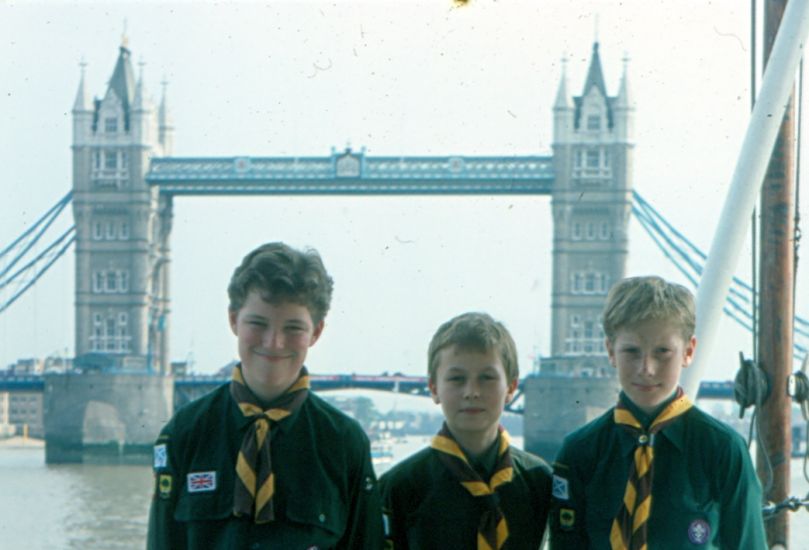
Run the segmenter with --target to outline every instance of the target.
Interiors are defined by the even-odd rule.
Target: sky
[[[747,126],[750,107],[750,3],[733,0],[671,2],[662,0],[491,2],[473,0],[461,8],[446,0],[423,2],[53,2],[0,4],[0,250],[10,243],[71,188],[71,110],[80,78],[80,60],[87,62],[85,82],[91,96],[103,97],[116,60],[123,32],[148,91],[159,101],[163,79],[175,127],[175,156],[325,156],[349,146],[373,155],[550,155],[552,140],[552,106],[565,59],[570,93],[580,95],[594,40],[598,40],[608,93],[615,96],[625,61],[636,106],[634,188],[700,248],[708,252]],[[310,353],[308,362],[313,373],[425,373],[428,340],[443,321],[466,310],[485,310],[506,324],[517,342],[522,372],[530,372],[533,358],[550,353],[551,234],[550,197],[180,197],[175,199],[171,267],[171,357],[190,360],[196,372],[211,373],[236,357],[236,344],[227,322],[227,281],[244,254],[259,244],[277,240],[318,249],[335,281],[335,294],[323,336]],[[0,316],[0,368],[20,358],[73,354],[73,252],[68,253],[25,296]],[[686,283],[635,221],[631,221],[628,275],[655,274]],[[731,379],[737,369],[738,351],[751,349],[751,336],[725,319],[705,378]],[[809,278],[799,270],[797,313],[809,318]],[[750,280],[750,247],[739,260],[737,275]],[[73,223],[68,211],[55,225],[53,236]],[[809,220],[809,198],[803,198],[802,219]]]

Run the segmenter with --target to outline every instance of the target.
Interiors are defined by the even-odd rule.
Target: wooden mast
[[[793,356],[794,234],[793,213],[794,207],[795,172],[794,87],[783,118],[761,191],[760,226],[760,284],[758,345],[760,365],[769,378],[770,396],[758,410],[760,435],[757,457],[757,473],[765,491],[764,500],[778,503],[788,498],[790,489],[791,425],[791,401],[786,392],[787,378],[792,371]],[[767,0],[765,6],[764,35],[764,64],[768,59],[788,0]],[[765,521],[768,546],[780,544],[787,548],[789,537],[789,513],[785,510]]]

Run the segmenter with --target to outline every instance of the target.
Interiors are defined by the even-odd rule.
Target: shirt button
[[[326,518],[325,514],[321,513],[318,517],[318,518],[321,523],[325,522]]]

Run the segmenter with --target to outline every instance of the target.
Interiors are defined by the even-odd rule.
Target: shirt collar
[[[676,396],[676,392],[659,406],[650,416],[641,411],[621,390],[619,398],[624,406],[625,405],[646,430],[657,415],[669,404],[673,401]],[[666,437],[678,450],[682,451],[685,432],[685,424],[679,418],[678,421],[673,422],[663,428],[657,435]],[[621,430],[624,434],[620,439],[620,444],[623,455],[627,455],[633,452],[637,445],[637,439],[629,430]],[[682,416],[689,413],[685,412]]]
[[[230,413],[233,421],[239,430],[249,426],[254,421],[254,417],[249,417],[244,415],[235,400],[229,394],[230,408]],[[287,433],[294,425],[300,415],[301,411],[305,406],[311,394],[311,388],[306,399],[291,415],[283,419],[283,421],[274,423],[283,433]]]

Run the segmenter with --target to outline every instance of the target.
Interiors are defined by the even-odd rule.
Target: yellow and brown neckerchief
[[[431,447],[437,451],[439,458],[452,474],[471,495],[477,498],[486,499],[487,507],[482,514],[478,525],[477,542],[477,550],[500,550],[509,536],[508,527],[497,498],[493,498],[498,487],[511,481],[513,476],[513,468],[509,449],[510,441],[507,431],[500,425],[499,430],[499,443],[497,460],[494,472],[489,481],[485,482],[470,464],[463,451],[454,438],[445,422],[438,434],[432,438]]]
[[[692,407],[692,403],[679,386],[675,397],[657,416],[646,431],[642,425],[620,400],[614,411],[614,422],[623,426],[636,437],[637,445],[634,452],[634,458],[627,483],[621,508],[612,525],[610,536],[611,548],[615,550],[647,550],[648,519],[651,511],[652,500],[651,495],[653,476],[654,442],[655,434],[676,420]]]
[[[251,516],[256,523],[266,523],[274,520],[272,500],[275,488],[275,482],[271,464],[270,441],[271,422],[279,422],[291,415],[301,406],[308,396],[310,382],[307,370],[303,367],[297,380],[286,392],[271,402],[267,408],[263,408],[255,396],[246,385],[239,365],[233,371],[230,387],[230,393],[244,416],[252,419],[252,424],[245,433],[237,459],[233,511],[235,516]]]

